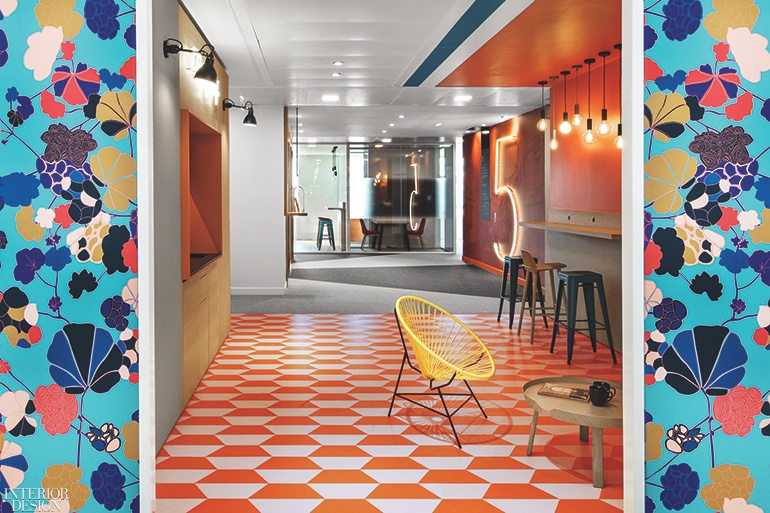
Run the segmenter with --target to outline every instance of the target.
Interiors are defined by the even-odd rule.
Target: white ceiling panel
[[[448,88],[427,87],[405,88],[399,87],[422,63],[472,4],[474,0],[388,0],[377,2],[365,0],[184,0],[185,4],[226,65],[231,87],[229,97],[242,96],[258,104],[297,106],[311,118],[302,128],[301,141],[310,137],[338,140],[349,136],[382,137],[452,137],[463,134],[467,127],[495,123],[540,106],[540,89]],[[472,35],[475,42],[488,40],[507,20],[499,19],[494,23],[486,23]],[[498,11],[503,14],[517,12],[532,0],[508,0]],[[322,96],[331,94],[340,96],[336,103],[323,102]],[[456,101],[455,97],[462,94],[470,95],[472,100]],[[332,61],[344,61],[343,66],[333,66]],[[339,72],[341,77],[332,77],[333,72]]]

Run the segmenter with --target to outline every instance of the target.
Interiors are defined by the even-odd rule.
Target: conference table
[[[401,231],[403,244],[407,251],[411,251],[408,233],[410,221],[408,217],[403,218],[399,217],[376,217],[371,219],[375,226],[379,234],[377,244],[377,250],[381,250],[384,233],[384,229],[386,226],[395,227],[400,227]]]

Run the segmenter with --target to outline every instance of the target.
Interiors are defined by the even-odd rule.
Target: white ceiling
[[[258,104],[298,106],[303,118],[300,139],[339,140],[349,136],[392,137],[459,136],[470,126],[496,123],[540,106],[540,90],[536,88],[478,88],[464,89],[425,87],[400,88],[474,1],[470,0],[266,0],[183,0],[186,6],[226,66],[230,81],[230,97],[241,96]],[[508,0],[470,38],[476,48],[486,41],[532,0]],[[326,94],[339,95],[339,101],[329,104],[321,99]],[[471,100],[461,102],[454,99],[460,94],[473,96]],[[474,48],[460,48],[456,54],[468,53]],[[332,66],[333,61],[343,61],[343,66]]]

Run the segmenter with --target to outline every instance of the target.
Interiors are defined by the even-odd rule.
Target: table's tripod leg
[[[593,482],[593,486],[597,488],[601,488],[604,486],[603,465],[603,437],[602,428],[592,427],[592,462]]]
[[[531,456],[534,441],[539,413],[538,411],[533,411],[533,417],[531,425],[530,434],[527,449],[527,456]]]

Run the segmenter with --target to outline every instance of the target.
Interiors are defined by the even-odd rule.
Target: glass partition
[[[338,251],[343,245],[353,251],[362,250],[363,228],[376,235],[367,237],[363,249],[369,251],[440,250],[451,251],[453,243],[453,148],[451,144],[392,144],[338,146],[335,153],[345,152],[335,157],[334,145],[300,145],[298,163],[298,183],[304,190],[308,217],[298,219],[295,231],[295,247],[297,252],[317,251],[318,217],[331,217],[334,221],[335,246]],[[345,207],[344,220],[342,211],[328,211],[329,206]],[[321,250],[328,251],[332,246],[324,239]]]

